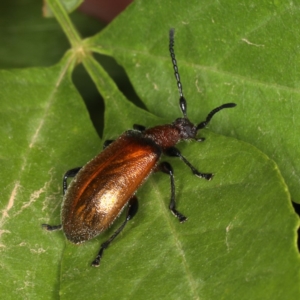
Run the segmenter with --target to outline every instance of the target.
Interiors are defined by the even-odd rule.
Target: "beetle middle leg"
[[[114,143],[114,140],[105,140],[103,146],[103,150],[109,146],[113,141]]]
[[[202,173],[197,170],[181,153],[176,147],[171,147],[164,151],[165,156],[166,155],[172,157],[178,157],[190,168],[194,175],[195,175],[198,177],[203,178],[207,180],[211,180],[213,176],[213,174],[211,173]]]
[[[97,267],[100,265],[100,261],[103,255],[104,250],[109,246],[111,242],[115,239],[124,228],[128,221],[132,219],[134,217],[138,210],[138,200],[136,196],[135,195],[131,197],[128,204],[127,212],[125,221],[122,224],[114,233],[108,240],[101,244],[101,247],[96,258],[95,259],[92,263],[92,266]]]
[[[146,129],[146,127],[142,125],[136,124],[134,124],[133,127],[133,129],[138,131],[141,132],[145,131]]]
[[[82,167],[78,167],[67,171],[64,175],[63,180],[63,194],[64,196],[67,190],[67,179],[71,177],[75,177],[77,173],[78,173],[81,168]],[[47,229],[45,230],[50,231],[61,230],[62,229],[62,225],[56,225],[42,224],[42,228]]]
[[[162,162],[156,167],[155,171],[160,171],[170,176],[171,186],[171,198],[169,206],[169,208],[175,217],[177,217],[182,224],[184,222],[188,219],[185,216],[176,210],[175,193],[175,184],[174,180],[173,169],[171,165],[167,162]]]

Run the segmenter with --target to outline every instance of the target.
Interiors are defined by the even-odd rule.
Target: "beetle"
[[[92,263],[95,267],[99,266],[104,251],[124,228],[128,221],[132,219],[138,210],[138,200],[135,194],[137,190],[145,181],[151,173],[160,171],[170,176],[171,194],[169,208],[172,213],[182,224],[188,219],[176,209],[174,175],[172,166],[167,162],[159,162],[162,154],[172,157],[179,157],[191,170],[195,176],[208,180],[212,180],[213,174],[199,172],[181,153],[174,145],[183,140],[194,140],[200,142],[205,139],[196,137],[199,130],[205,127],[216,113],[225,108],[235,107],[236,103],[226,103],[212,110],[203,122],[195,125],[187,118],[187,103],[183,91],[174,50],[174,28],[169,31],[169,49],[179,92],[179,104],[183,117],[176,119],[173,123],[147,128],[141,125],[134,125],[133,130],[129,130],[113,141],[109,140],[104,143],[104,150],[84,166],[72,169],[66,172],[63,178],[63,192],[64,196],[61,214],[61,225],[54,226],[42,223],[43,228],[49,231],[62,229],[67,239],[73,243],[80,244],[97,236],[108,228],[120,214],[126,205],[128,206],[125,220],[109,239],[102,243],[98,254]],[[69,177],[74,177],[69,186],[66,185]]]

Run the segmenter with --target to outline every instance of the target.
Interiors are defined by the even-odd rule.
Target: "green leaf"
[[[241,3],[224,1],[211,3],[204,1],[192,0],[187,3],[183,1],[163,1],[155,0],[150,2],[144,1],[135,1],[128,10],[113,22],[108,28],[89,40],[86,44],[98,52],[112,54],[125,69],[139,96],[143,100],[150,112],[158,116],[172,118],[178,111],[176,99],[178,97],[168,51],[168,30],[175,27],[175,50],[184,91],[189,105],[189,117],[196,121],[202,120],[208,110],[227,102],[234,102],[238,104],[237,108],[238,114],[233,118],[227,113],[222,119],[212,123],[210,127],[215,132],[236,137],[254,145],[276,161],[289,187],[293,201],[300,203],[299,185],[300,163],[300,140],[298,136],[300,125],[300,105],[299,90],[300,74],[297,67],[300,63],[300,53],[298,43],[300,32],[298,22],[300,9],[297,2],[244,1]]]
[[[95,257],[102,243],[120,226],[120,222],[124,219],[124,214],[113,227],[100,238],[76,247],[68,242],[64,253],[62,267],[61,295],[63,299],[70,299],[80,295],[88,295],[89,299],[115,299],[121,297],[125,299],[146,299],[150,288],[152,297],[156,299],[266,299],[296,299],[299,295],[299,258],[295,244],[294,232],[299,224],[290,204],[289,194],[275,164],[257,150],[244,143],[205,132],[206,141],[202,144],[194,143],[180,145],[183,153],[202,171],[216,173],[211,183],[194,177],[189,170],[176,160],[168,159],[175,168],[178,210],[188,216],[188,221],[182,225],[172,215],[168,209],[170,193],[169,179],[164,174],[154,174],[139,191],[137,195],[140,200],[139,212],[120,235],[105,252],[99,270],[89,266]]]
[[[59,264],[65,238],[50,236],[41,230],[40,224],[50,221],[59,222],[59,217],[61,197],[61,181],[62,175],[69,167],[82,164],[90,158],[91,153],[95,154],[100,151],[99,139],[90,123],[88,115],[80,97],[70,81],[70,75],[66,70],[70,62],[66,59],[56,66],[49,68],[7,71],[0,71],[1,124],[0,129],[1,140],[0,153],[2,170],[1,175],[1,215],[0,219],[1,229],[1,293],[7,299],[41,299],[41,295],[57,295],[57,290],[59,286]]]
[[[212,131],[202,130],[198,135],[206,138],[205,142],[182,143],[178,146],[185,157],[202,172],[211,172],[215,174],[212,181],[196,178],[179,159],[166,158],[174,168],[176,188],[177,209],[190,219],[182,225],[169,212],[170,184],[169,177],[159,173],[153,174],[136,193],[140,201],[139,212],[105,252],[99,268],[90,267],[102,243],[118,228],[124,219],[124,213],[106,233],[77,247],[66,241],[62,232],[45,232],[39,225],[43,223],[59,224],[63,173],[69,169],[83,165],[101,150],[100,140],[93,127],[86,109],[70,78],[75,64],[81,62],[105,100],[105,138],[114,138],[137,122],[148,127],[170,122],[179,117],[178,98],[168,51],[168,33],[171,11],[176,29],[176,55],[184,88],[187,94],[189,116],[192,121],[201,122],[211,109],[223,103],[236,101],[235,89],[225,80],[232,79],[228,73],[201,67],[193,51],[201,51],[192,31],[188,36],[183,34],[185,27],[200,33],[203,25],[196,16],[205,17],[200,6],[195,10],[195,3],[181,7],[179,1],[150,2],[137,1],[101,35],[83,42],[58,0],[49,0],[62,29],[66,32],[72,48],[56,66],[46,68],[0,71],[0,117],[1,199],[0,232],[1,270],[0,274],[1,292],[8,299],[149,299],[204,299],[298,299],[300,295],[300,264],[296,241],[296,232],[300,222],[293,210],[288,188],[275,162],[256,148],[242,141],[215,134],[211,131],[239,134],[240,127],[251,135],[243,120],[252,106],[245,102],[238,102],[238,107],[224,110],[216,115],[209,126]],[[137,91],[151,112],[146,112],[129,102],[91,54],[91,50],[113,54],[125,67]],[[201,107],[188,92],[191,81],[196,88],[203,86],[205,90],[199,90]],[[233,22],[225,13],[223,6],[215,4],[206,9],[215,9],[229,26]],[[216,32],[210,31],[201,38],[219,44],[213,37],[222,34],[222,26]],[[212,96],[223,88],[222,100]],[[240,6],[227,7],[228,11],[237,13]],[[184,15],[189,15],[191,22],[188,26],[184,20]],[[209,48],[222,55],[221,47]],[[124,33],[126,29],[128,43],[124,46]],[[249,90],[246,84],[244,95]],[[152,26],[147,32],[148,22]],[[145,16],[155,20],[150,22]],[[192,55],[185,55],[186,50]]]

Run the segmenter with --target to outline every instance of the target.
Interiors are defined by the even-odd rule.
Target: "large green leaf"
[[[213,2],[193,0],[188,2],[182,1],[135,1],[131,7],[105,30],[89,40],[87,44],[99,53],[108,53],[114,56],[125,69],[138,94],[151,112],[157,115],[172,118],[177,112],[177,104],[174,100],[177,96],[167,45],[169,28],[176,28],[176,53],[185,94],[189,102],[189,116],[194,120],[202,119],[207,111],[224,102],[237,102],[238,114],[233,117],[225,118],[211,124],[211,129],[220,133],[233,136],[253,144],[277,162],[289,187],[294,201],[300,203],[299,185],[300,163],[300,141],[298,134],[300,127],[300,119],[297,117],[300,113],[299,85],[300,79],[298,68],[300,57],[298,38],[300,34],[299,21],[300,16],[299,3],[295,1],[284,2],[257,1],[249,0],[241,2],[233,1],[219,1]]]
[[[181,149],[194,164],[206,172],[215,171],[215,178],[209,183],[194,177],[182,163],[172,160],[176,176],[178,209],[190,219],[184,224],[180,224],[167,209],[170,192],[169,180],[165,175],[154,174],[137,194],[140,200],[139,213],[128,225],[124,231],[105,253],[99,269],[95,269],[89,266],[100,247],[100,243],[106,240],[120,224],[121,220],[100,238],[79,247],[68,243],[63,255],[61,291],[63,299],[71,299],[79,295],[88,295],[89,299],[116,299],[143,299],[149,297],[149,289],[153,299],[268,299],[297,299],[299,295],[299,259],[295,244],[295,233],[298,221],[292,209],[286,187],[275,164],[264,155],[252,147],[241,142],[205,132],[206,142],[202,144],[195,143],[182,145]]]
[[[100,246],[99,240],[91,241],[80,247],[67,244],[63,258],[61,292],[66,300],[82,293],[88,293],[90,298],[128,298],[139,299],[147,297],[150,288],[154,297],[162,299],[205,297],[207,299],[223,298],[231,299],[268,298],[281,299],[283,295],[295,300],[299,295],[299,259],[295,243],[296,229],[299,225],[298,219],[293,213],[287,188],[275,164],[253,147],[241,142],[205,132],[206,142],[202,143],[181,144],[181,149],[191,161],[205,172],[213,171],[216,177],[209,183],[192,176],[189,170],[175,159],[171,160],[175,170],[179,205],[179,209],[189,217],[189,221],[182,225],[172,216],[167,208],[170,188],[168,179],[163,175],[155,174],[137,193],[141,201],[139,214],[129,224],[124,232],[106,252],[99,270],[89,267]],[[161,124],[160,120],[155,121],[151,116],[125,102],[96,63],[91,59],[86,59],[84,63],[87,69],[92,74],[99,89],[107,88],[103,93],[112,93],[104,98],[109,99],[106,115],[111,137],[117,127],[129,126],[128,121],[133,117],[139,124],[142,119],[145,125]],[[124,215],[119,222],[101,237],[102,242],[109,237],[120,224]],[[238,111],[228,110],[221,113],[235,116]],[[285,242],[287,235],[290,235],[290,242]],[[282,288],[282,292],[278,293],[278,284]]]
[[[80,39],[58,0],[48,0],[49,4],[67,35],[73,47],[58,64],[50,68],[0,71],[0,104],[1,108],[0,129],[1,142],[0,153],[2,169],[0,176],[2,184],[1,197],[0,238],[1,252],[0,295],[6,299],[150,299],[298,299],[300,295],[300,264],[296,244],[296,231],[299,226],[299,221],[292,208],[288,189],[275,162],[249,144],[204,130],[198,135],[206,137],[205,143],[182,143],[178,146],[192,164],[204,172],[213,172],[216,176],[209,182],[195,177],[180,160],[167,158],[174,166],[178,209],[190,219],[182,225],[168,211],[170,192],[169,178],[163,174],[153,174],[136,194],[140,200],[139,212],[106,251],[98,269],[90,266],[102,243],[116,230],[124,218],[124,213],[111,228],[98,238],[79,246],[73,245],[66,241],[62,232],[45,232],[40,227],[41,223],[59,224],[62,174],[68,169],[82,165],[100,151],[100,139],[96,134],[81,98],[70,80],[74,64],[80,60],[106,101],[104,137],[113,139],[136,123],[152,126],[171,121],[180,116],[177,93],[167,48],[169,21],[162,17],[165,13],[162,8],[170,11],[169,1],[148,7],[149,3],[138,1],[105,32],[110,32],[112,41],[118,36],[121,42],[119,48],[104,35],[84,42]],[[203,120],[208,111],[221,103],[235,100],[234,96],[226,97],[225,91],[226,73],[215,72],[220,81],[208,79],[213,72],[204,72],[197,63],[183,61],[186,41],[180,38],[180,25],[176,37],[176,52],[185,92],[190,81],[206,88],[200,104],[187,92],[190,118],[196,122]],[[134,85],[139,94],[143,91],[147,105],[153,114],[143,111],[127,101],[107,74],[93,58],[90,51],[114,53],[120,62],[127,60],[133,52],[125,53],[125,49],[132,49],[135,44],[138,60],[131,59],[146,71]],[[129,40],[130,29],[126,15],[131,18],[132,24],[144,24],[145,14],[135,12],[136,6],[154,18],[154,12],[161,16],[160,27],[151,29],[161,38],[154,48],[149,35],[145,34],[143,40],[137,33],[136,42]],[[243,123],[244,104],[238,101],[238,107],[217,113],[209,127],[216,131],[238,132],[235,124]],[[211,98],[218,86],[223,86],[224,94],[220,100]],[[124,28],[128,28],[128,46],[122,46]],[[182,7],[181,16],[188,9],[191,15],[196,15],[195,7]],[[133,67],[125,63],[126,70],[132,78]],[[196,51],[197,47],[190,43],[190,52]],[[142,77],[152,82],[151,90]],[[102,37],[105,48],[99,48]],[[181,1],[173,1],[174,8]],[[204,104],[207,97],[212,104]],[[150,55],[142,51],[154,52]]]
[[[100,149],[99,140],[90,122],[85,108],[66,71],[68,60],[64,60],[60,65],[46,69],[34,69],[7,71],[1,71],[0,76],[1,119],[0,133],[1,137],[1,212],[1,295],[6,295],[4,299],[38,299],[45,293],[50,297],[52,293],[57,295],[57,289],[59,285],[59,265],[64,239],[47,236],[42,232],[40,224],[49,220],[59,221],[59,216],[61,196],[61,176],[69,168],[83,163],[89,159],[92,153],[97,153]]]

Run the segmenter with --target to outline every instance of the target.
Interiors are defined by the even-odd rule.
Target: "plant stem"
[[[71,20],[70,19],[66,10],[62,4],[59,0],[46,0],[46,2],[54,15],[61,26],[67,37],[72,47],[72,48],[76,48],[81,47],[81,38],[79,34],[75,28]]]

